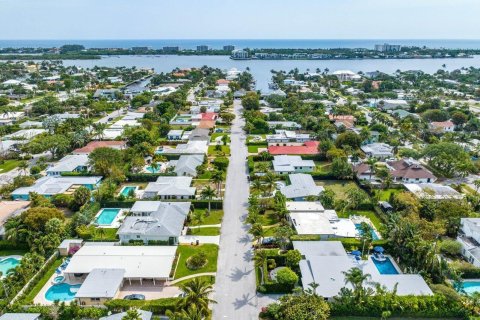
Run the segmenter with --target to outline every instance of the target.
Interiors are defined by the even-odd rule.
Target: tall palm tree
[[[215,185],[216,183],[217,195],[218,196],[221,198],[221,190],[223,179],[223,172],[218,170],[216,170],[212,172],[211,180]]]
[[[271,194],[276,185],[277,176],[273,173],[270,171],[263,176],[263,177],[266,187],[269,193]]]
[[[371,278],[371,274],[364,274],[362,270],[358,268],[351,268],[350,270],[342,272],[345,277],[345,284],[349,284],[352,285],[353,289],[354,296],[357,303],[361,301],[364,295],[367,293],[365,289],[364,284]]]
[[[205,316],[203,312],[195,305],[191,305],[186,309],[184,309],[179,311],[173,312],[169,310],[167,310],[166,315],[170,320],[201,320],[205,319]]]
[[[208,214],[210,214],[211,210],[211,202],[213,198],[216,194],[214,189],[209,185],[208,184],[201,192],[201,198],[203,199],[207,199],[208,201]]]
[[[18,166],[20,168],[24,175],[26,175],[27,170],[29,166],[28,162],[24,160],[20,161],[20,162]]]
[[[264,282],[265,276],[264,272],[265,270],[264,266],[267,260],[267,252],[264,250],[257,250],[255,254],[254,260],[255,262],[255,267],[260,268],[261,272],[261,284],[265,283]]]
[[[369,158],[368,158],[366,162],[369,166],[370,167],[369,180],[371,180],[372,176],[375,172],[375,165],[377,162],[377,160],[375,158],[371,157]]]
[[[254,179],[252,183],[252,191],[258,193],[262,193],[264,189],[264,185],[262,183],[260,179]]]
[[[213,286],[210,284],[199,278],[194,278],[194,279],[180,286],[181,290],[185,293],[185,297],[181,303],[182,308],[187,310],[188,306],[194,305],[205,315],[209,314],[209,310],[208,308],[209,304],[213,304],[217,302],[209,298],[213,292]]]
[[[248,232],[253,236],[254,240],[254,242],[261,242],[259,243],[263,242],[261,241],[265,235],[265,232],[262,225],[260,223],[256,223],[252,225]]]
[[[150,164],[151,170],[152,168],[153,173],[157,173],[157,172],[160,167],[158,163],[154,161]]]

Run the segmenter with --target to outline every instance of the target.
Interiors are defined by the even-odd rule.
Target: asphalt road
[[[255,277],[253,257],[252,240],[247,232],[249,227],[243,223],[247,213],[249,186],[247,179],[247,148],[245,144],[246,135],[243,130],[244,121],[241,117],[241,101],[234,101],[234,111],[236,118],[233,122],[231,136],[231,156],[226,179],[226,191],[224,201],[224,216],[221,229],[220,246],[214,297],[218,304],[213,304],[213,320],[225,319],[246,320],[257,319],[260,311],[258,307],[258,299],[256,293]]]

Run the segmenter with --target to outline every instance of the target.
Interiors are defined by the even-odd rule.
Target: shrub
[[[462,278],[469,279],[476,278],[480,278],[480,268],[476,267],[473,265],[467,262],[463,261],[455,261],[450,264],[451,267],[462,274]]]
[[[279,284],[283,285],[287,288],[292,288],[289,290],[292,290],[298,280],[298,277],[296,273],[289,268],[287,267],[278,270],[277,274],[276,279]]]
[[[208,262],[206,254],[202,251],[199,252],[189,257],[186,261],[186,265],[188,269],[193,270],[197,270],[205,266]]]
[[[40,167],[35,165],[36,166],[32,166],[30,169],[30,173],[33,175],[39,174],[41,172],[41,168]]]
[[[268,259],[267,262],[267,266],[268,270],[272,270],[276,268],[276,263],[275,259]]]
[[[222,157],[218,157],[214,159],[213,164],[217,169],[221,171],[225,171],[227,168],[229,164],[229,162],[228,158]]]
[[[445,240],[441,242],[440,247],[440,251],[445,254],[451,256],[456,256],[460,255],[462,247],[460,243],[458,241],[454,240]]]
[[[298,266],[300,261],[301,261],[302,257],[301,253],[297,250],[289,250],[286,254],[286,263],[289,267],[293,267],[294,268]]]
[[[105,302],[105,306],[107,307],[109,311],[116,312],[123,312],[132,308],[140,308],[143,310],[150,311],[156,314],[165,314],[167,310],[174,311],[182,299],[180,298],[162,298],[164,299],[150,300],[126,300],[118,299],[112,300]]]
[[[70,207],[71,203],[72,205],[73,198],[71,195],[63,194],[56,194],[58,195],[55,195],[51,198],[51,202],[57,207],[61,208],[65,208]]]

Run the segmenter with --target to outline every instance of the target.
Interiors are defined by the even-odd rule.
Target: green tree
[[[259,101],[260,99],[259,95],[255,92],[251,91],[252,92],[247,92],[243,98],[242,99],[242,106],[247,110],[258,110],[260,109],[260,105]]]
[[[181,307],[186,310],[190,306],[195,305],[203,314],[205,316],[209,315],[209,304],[213,304],[217,302],[209,298],[213,292],[213,286],[210,284],[198,278],[194,278],[194,279],[180,286],[181,290],[186,294],[181,303]]]
[[[89,201],[91,197],[91,193],[89,189],[88,188],[84,186],[80,186],[79,188],[74,191],[73,196],[74,202],[76,207],[79,208]]]
[[[287,266],[294,268],[298,267],[299,262],[301,261],[302,257],[301,253],[297,250],[290,250],[286,253],[285,257]]]
[[[208,200],[208,215],[210,214],[211,210],[211,202],[212,200],[215,196],[216,195],[215,190],[208,185],[201,191],[201,198],[204,199]]]
[[[332,175],[339,179],[349,179],[352,177],[353,173],[353,169],[345,158],[336,158],[332,161],[331,170]]]

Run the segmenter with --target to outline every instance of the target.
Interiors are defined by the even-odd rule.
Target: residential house
[[[395,110],[399,109],[408,110],[410,109],[410,106],[406,100],[396,99],[385,99],[377,102],[376,99],[373,103],[373,106],[378,107],[383,110]]]
[[[457,241],[462,245],[462,252],[461,252],[465,259],[476,267],[480,267],[480,218],[460,218],[460,229],[459,233],[457,237]]]
[[[449,120],[448,121],[436,122],[432,122],[429,124],[429,128],[432,133],[435,133],[440,134],[450,132],[454,132],[455,126],[453,122]]]
[[[178,160],[170,160],[167,167],[173,167],[173,171],[179,176],[184,176],[197,177],[197,167],[201,165],[204,161],[205,155],[203,154],[198,154],[196,155],[181,155]]]
[[[361,150],[365,153],[367,157],[372,157],[381,160],[393,157],[393,147],[387,144],[383,143],[370,143],[372,144],[368,144],[361,146]]]
[[[34,192],[44,196],[48,198],[57,194],[72,194],[80,186],[84,186],[92,190],[98,186],[102,177],[96,176],[90,176],[86,177],[80,176],[63,177],[55,176],[46,176],[39,179],[31,186],[18,188],[11,193],[13,200],[29,200],[29,193]]]
[[[170,130],[167,135],[167,139],[171,141],[174,140],[182,140],[182,138],[183,130]]]
[[[393,179],[393,182],[410,183],[430,183],[436,181],[436,177],[427,169],[417,161],[412,159],[399,159],[401,160],[387,161],[385,163],[385,169],[389,171]],[[370,165],[364,163],[360,163],[353,166],[356,175],[359,180],[378,180],[378,178],[375,174],[375,172],[371,170]]]
[[[334,71],[332,74],[337,77],[339,81],[343,82],[344,81],[356,81],[361,80],[361,76],[352,71],[348,70],[336,70],[338,71]]]
[[[277,129],[296,130],[301,129],[301,125],[295,122],[291,121],[267,121],[267,123],[270,128]]]
[[[41,128],[43,124],[42,122],[36,121],[31,121],[29,120],[19,124],[19,127],[23,129],[36,128]]]
[[[172,199],[192,199],[195,197],[196,189],[195,187],[191,187],[192,177],[182,176],[178,177],[172,176],[159,176],[156,182],[150,182],[144,190],[143,199],[150,199],[158,197],[158,198],[163,200]]]
[[[268,152],[272,155],[313,155],[318,154],[318,150],[319,142],[317,141],[307,141],[303,145],[283,146],[268,146]]]
[[[45,129],[25,129],[6,135],[2,137],[2,140],[24,140],[29,141],[31,140],[38,135],[47,132]]]
[[[72,153],[76,155],[88,155],[96,149],[99,148],[111,148],[119,150],[125,149],[126,147],[126,142],[124,141],[94,141],[90,142],[85,146],[81,148],[75,149]]]
[[[208,129],[200,128],[196,127],[190,134],[188,140],[191,141],[210,141],[210,130]]]
[[[301,134],[294,131],[282,130],[276,130],[274,134],[266,136],[266,140],[269,146],[281,146],[302,145],[306,142],[311,140],[310,135],[308,134]]]
[[[118,93],[120,93],[120,90],[116,89],[97,89],[94,94],[93,97],[95,99],[100,99],[104,98],[108,100],[115,100],[117,96]]]
[[[358,233],[354,223],[349,218],[339,218],[334,210],[325,210],[320,202],[287,202],[286,206],[289,213],[289,220],[291,224],[295,229],[299,235],[319,235],[322,240],[325,240],[329,238],[353,237],[357,237]]]
[[[123,313],[119,313],[110,315],[103,317],[102,317],[98,320],[120,320],[124,319],[127,314],[127,312],[121,312]],[[137,311],[140,315],[140,319],[138,320],[151,320],[153,316],[153,314],[152,312],[139,309]]]
[[[354,116],[350,115],[337,115],[329,114],[329,120],[338,128],[342,127],[342,126],[347,129],[352,129],[355,125],[356,118]]]
[[[315,168],[315,164],[313,160],[303,160],[300,156],[284,155],[278,155],[280,156],[275,156],[272,162],[275,173],[280,174],[302,173],[306,173],[313,172]]]
[[[295,201],[304,201],[306,197],[311,196],[317,196],[324,191],[324,187],[316,185],[311,175],[299,173],[297,174],[291,174],[287,177],[289,177],[290,184],[286,186],[280,187],[280,192],[288,199],[292,199]]]
[[[50,167],[46,170],[48,176],[60,176],[64,173],[84,172],[88,171],[88,163],[89,159],[87,154],[82,154],[80,155],[68,155],[61,159],[54,165]]]
[[[448,186],[432,183],[405,183],[404,187],[414,195],[421,199],[441,200],[450,199],[463,199],[464,195],[458,192],[452,188]]]
[[[79,250],[82,246],[84,242],[83,239],[64,239],[61,243],[57,248],[60,255],[61,256],[67,256]]]
[[[208,150],[208,141],[189,141],[185,144],[179,144],[174,148],[166,148],[164,147],[160,154],[176,155],[191,154],[206,154]]]
[[[345,273],[353,268],[357,268],[370,275],[370,279],[364,286],[376,290],[375,284],[379,284],[389,291],[395,290],[397,295],[401,296],[412,295],[419,296],[434,294],[421,276],[417,274],[403,274],[396,264],[389,258],[395,268],[396,274],[382,274],[370,256],[367,260],[357,260],[353,255],[347,254],[340,241],[293,241],[293,245],[295,249],[299,250],[303,258],[299,263],[303,287],[306,291],[311,283],[319,284],[315,289],[317,294],[330,301],[339,295],[342,288],[346,288],[353,289],[351,284],[345,281]]]
[[[137,201],[131,209],[131,215],[125,218],[117,233],[121,242],[125,244],[134,241],[141,241],[145,244],[156,242],[168,243],[170,245],[174,245],[178,244],[178,239],[181,234],[186,219],[189,213],[191,204],[190,202],[172,202],[150,201]]]

